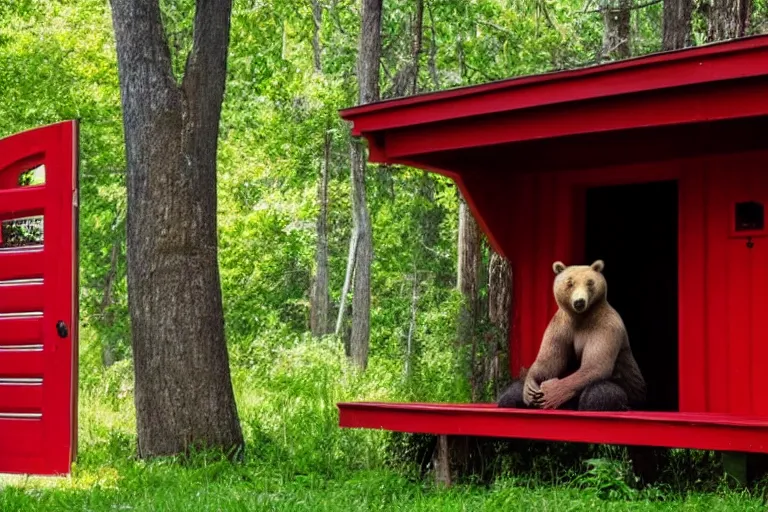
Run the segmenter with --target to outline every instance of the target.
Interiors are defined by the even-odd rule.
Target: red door
[[[77,122],[68,121],[31,130],[0,140],[0,223],[3,229],[0,238],[0,473],[68,474],[74,453],[76,434],[77,292]]]

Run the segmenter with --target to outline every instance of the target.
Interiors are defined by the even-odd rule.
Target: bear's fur
[[[631,350],[625,326],[619,314],[607,301],[607,284],[603,273],[604,263],[599,259],[590,265],[566,266],[559,261],[552,264],[555,275],[553,291],[559,307],[545,331],[539,352],[534,363],[519,380],[511,384],[499,399],[499,407],[594,410],[622,410],[640,408],[645,401],[646,389],[645,382]]]

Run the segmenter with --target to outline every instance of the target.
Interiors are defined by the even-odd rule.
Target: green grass
[[[197,454],[186,460],[136,461],[130,366],[123,362],[104,372],[83,371],[80,418],[80,454],[71,477],[52,479],[13,476],[0,478],[0,512],[69,511],[181,511],[185,512],[274,510],[297,511],[431,511],[493,511],[668,510],[735,511],[766,510],[761,486],[741,491],[726,484],[716,463],[704,453],[676,451],[661,485],[640,491],[631,484],[631,473],[620,449],[610,448],[583,450],[567,445],[507,449],[494,468],[499,476],[482,483],[461,483],[449,489],[436,488],[429,477],[421,479],[411,462],[423,439],[361,430],[338,429],[335,402],[353,399],[406,399],[410,391],[399,389],[397,378],[375,368],[361,376],[345,367],[343,352],[331,344],[301,343],[269,353],[258,352],[264,360],[236,361],[233,373],[241,420],[247,441],[246,458],[238,464],[210,454]]]
[[[10,482],[0,494],[0,511],[112,511],[119,510],[142,511],[248,511],[253,510],[320,511],[436,510],[445,511],[482,510],[559,511],[602,510],[698,510],[710,512],[720,510],[766,510],[762,500],[732,491],[715,494],[693,494],[672,499],[641,493],[632,500],[601,498],[597,489],[578,489],[567,486],[542,486],[529,487],[514,479],[502,479],[489,487],[462,485],[446,490],[407,479],[394,470],[364,470],[343,474],[330,478],[314,475],[296,475],[290,479],[283,478],[269,467],[252,460],[240,466],[221,461],[197,462],[187,467],[167,462],[147,464],[126,462],[77,470],[71,479],[50,483],[33,479]]]

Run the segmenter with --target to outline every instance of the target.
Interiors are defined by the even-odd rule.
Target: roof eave
[[[763,35],[669,52],[665,52],[586,68],[513,78],[500,81],[367,104],[340,110],[342,119],[352,122],[352,135],[359,136],[376,132],[438,122],[597,99],[625,95],[652,90],[660,90],[741,78],[768,75],[768,36]]]

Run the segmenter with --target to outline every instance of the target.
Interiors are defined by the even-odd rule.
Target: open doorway
[[[647,410],[678,411],[678,189],[676,180],[648,183],[590,188],[586,191],[585,248],[586,263],[599,259],[605,260],[605,274],[608,284],[608,300],[624,319],[633,352],[647,383],[648,393]]]

